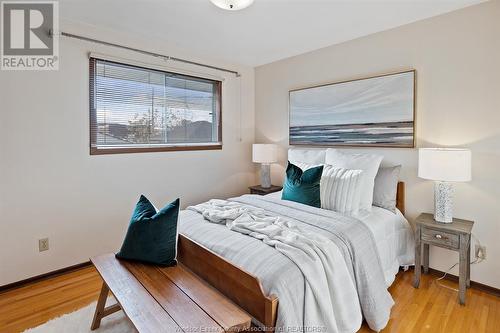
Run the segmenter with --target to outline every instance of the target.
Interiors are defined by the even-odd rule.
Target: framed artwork
[[[413,148],[415,144],[415,104],[416,74],[415,70],[401,72],[293,90],[289,91],[289,145],[349,146],[382,147],[400,147]]]

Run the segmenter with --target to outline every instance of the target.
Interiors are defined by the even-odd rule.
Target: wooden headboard
[[[405,183],[401,181],[399,181],[397,186],[396,203],[396,207],[400,210],[403,215],[405,214]]]

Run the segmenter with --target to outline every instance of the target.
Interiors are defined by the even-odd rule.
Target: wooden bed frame
[[[181,263],[218,290],[227,297],[237,304],[259,322],[265,326],[266,330],[273,331],[276,323],[278,302],[278,297],[275,295],[266,295],[258,278],[238,267],[201,245],[185,236],[180,233],[178,243],[178,251],[177,258]],[[399,182],[397,188],[396,205],[403,215],[405,214],[405,186],[404,182]]]

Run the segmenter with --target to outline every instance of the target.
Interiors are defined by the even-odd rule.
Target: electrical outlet
[[[486,247],[484,246],[480,246],[476,244],[475,247],[475,257],[481,259],[485,260],[486,258]]]
[[[41,252],[49,250],[49,239],[47,238],[42,238],[44,239],[39,239],[39,252]]]

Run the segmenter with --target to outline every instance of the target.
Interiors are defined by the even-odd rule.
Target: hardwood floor
[[[400,333],[409,332],[475,332],[500,332],[500,298],[475,289],[468,289],[466,306],[460,306],[457,301],[457,293],[453,291],[437,285],[434,281],[437,276],[429,275],[422,275],[420,289],[414,289],[411,284],[413,276],[413,271],[399,273],[390,291],[396,303],[391,312],[391,320],[383,332],[396,332]],[[0,294],[0,332],[4,333],[17,332],[40,325],[50,319],[76,310],[96,300],[101,286],[101,280],[94,268],[88,267],[73,272],[9,291]],[[446,285],[457,288],[457,284],[449,281],[440,281]],[[373,332],[365,324],[359,332]]]
[[[100,291],[102,282],[96,270],[92,267],[87,267],[73,272],[38,282],[19,288],[4,292],[0,294],[0,332],[4,333],[17,332],[21,332],[28,328],[35,327],[55,317],[74,311],[87,305],[96,300]]]
[[[466,306],[459,305],[457,300],[458,292],[440,286],[434,281],[438,276],[422,274],[419,289],[412,288],[413,270],[405,272],[400,272],[389,290],[395,301],[395,305],[391,312],[391,319],[383,332],[396,332],[400,333],[411,332],[444,332],[448,333],[461,332],[489,332],[500,332],[500,298],[472,288],[467,290]],[[458,289],[458,283],[447,281],[440,281],[441,284]],[[372,332],[365,324],[359,332]]]

